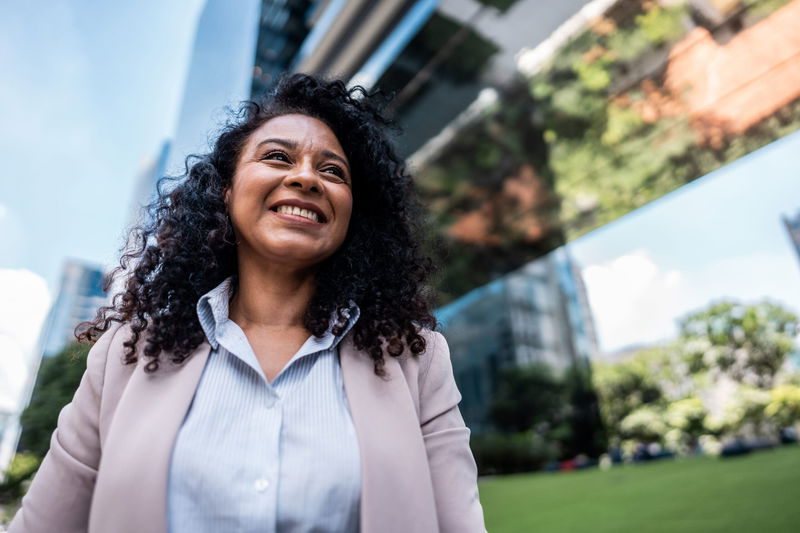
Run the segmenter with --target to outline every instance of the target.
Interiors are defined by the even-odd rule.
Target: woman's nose
[[[321,191],[320,179],[312,166],[303,164],[296,166],[290,174],[285,177],[284,184],[288,187],[297,188],[308,192],[317,193]]]

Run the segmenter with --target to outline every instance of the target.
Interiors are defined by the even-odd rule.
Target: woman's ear
[[[226,187],[228,188],[225,188],[223,194],[224,202],[226,207],[226,211],[230,210],[229,209],[230,195],[230,187]]]

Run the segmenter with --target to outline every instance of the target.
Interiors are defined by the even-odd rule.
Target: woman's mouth
[[[276,213],[302,217],[317,223],[321,222],[318,214],[311,210],[289,205],[281,205],[273,209]]]

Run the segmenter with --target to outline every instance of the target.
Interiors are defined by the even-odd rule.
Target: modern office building
[[[234,107],[249,97],[252,80],[255,49],[258,36],[261,5],[274,2],[255,0],[239,0],[232,2],[221,0],[207,0],[198,22],[182,99],[166,167],[167,174],[182,175],[187,155],[206,152],[208,148],[208,139],[226,118],[226,107]]]
[[[463,396],[461,410],[470,427],[477,432],[489,429],[488,409],[500,372],[507,367],[535,364],[547,364],[558,376],[571,369],[587,372],[590,359],[596,354],[597,346],[591,314],[580,272],[563,247],[487,285],[479,288],[437,310],[437,317],[442,324],[450,346],[455,375]]]
[[[140,222],[142,217],[142,210],[148,206],[155,198],[158,181],[163,177],[168,174],[167,170],[171,149],[171,143],[168,141],[163,141],[157,153],[153,156],[147,159],[141,167],[135,179],[133,199],[130,208],[130,214],[128,224],[128,228]]]
[[[103,286],[104,278],[104,273],[100,267],[75,260],[67,260],[63,267],[59,292],[45,322],[40,341],[44,358],[51,357],[57,354],[70,342],[74,339],[74,329],[80,323],[94,318],[98,308],[106,303],[107,299]]]
[[[505,85],[517,75],[516,56],[522,49],[534,47],[546,38],[585,4],[588,0],[390,0],[378,3],[360,0],[326,2],[319,23],[313,28],[293,65],[293,70],[334,76],[368,88],[377,87],[390,96],[390,108],[405,131],[400,145],[406,155],[410,155],[439,133],[475,101],[484,89]]]
[[[800,211],[795,216],[783,216],[782,219],[790,240],[798,256],[798,260],[800,260]]]
[[[219,0],[208,0],[199,21],[188,75],[167,170],[180,174],[186,155],[206,151],[208,138],[227,117],[227,108],[235,108],[239,102],[263,95],[282,73],[299,71],[332,76],[370,88],[377,86],[392,98],[390,106],[406,133],[401,141],[403,152],[409,155],[446,126],[477,99],[483,89],[508,82],[516,73],[515,56],[522,48],[536,46],[588,0],[387,0],[379,2],[364,0],[246,0],[233,4]]]

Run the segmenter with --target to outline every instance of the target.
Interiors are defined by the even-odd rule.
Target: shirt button
[[[268,479],[264,478],[258,478],[254,483],[254,489],[258,492],[265,492],[269,486],[270,483]]]

